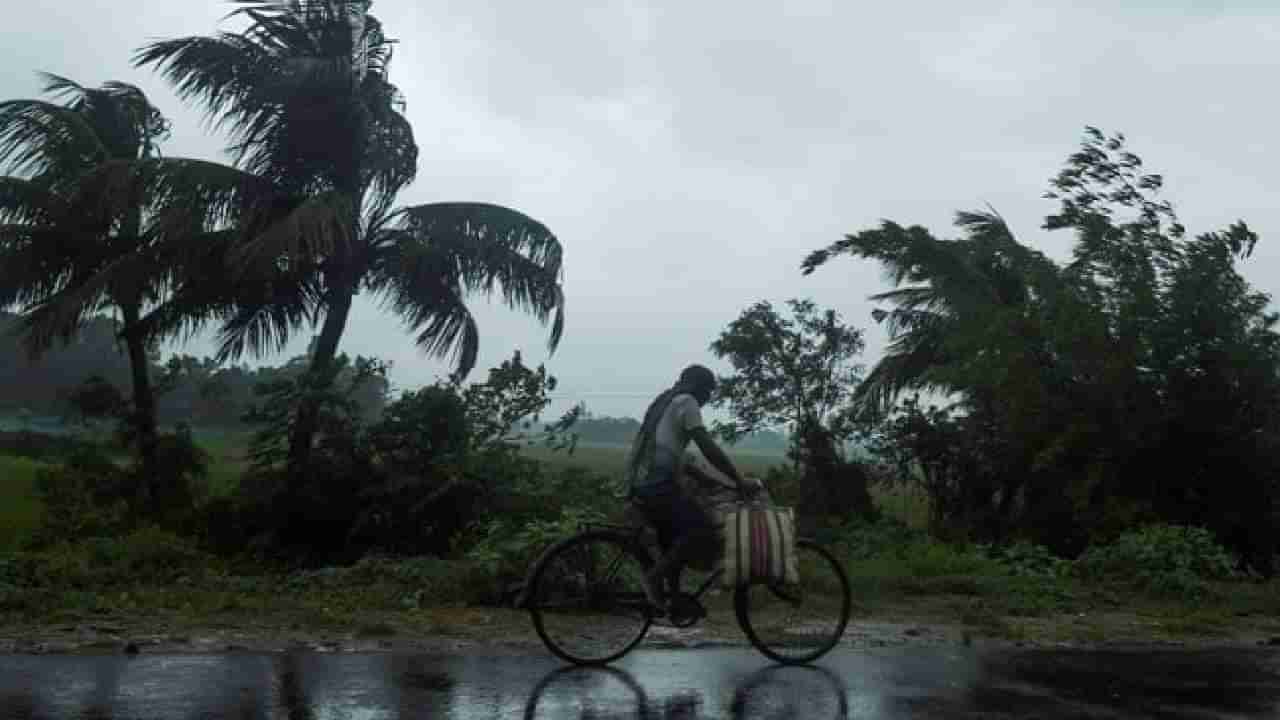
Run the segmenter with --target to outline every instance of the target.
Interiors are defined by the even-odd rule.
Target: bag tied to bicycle
[[[722,584],[726,587],[754,584],[795,584],[799,582],[799,570],[795,542],[794,508],[752,504],[742,504],[725,513],[722,534],[724,555]]]

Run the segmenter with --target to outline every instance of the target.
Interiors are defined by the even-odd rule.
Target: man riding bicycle
[[[708,402],[717,382],[714,374],[702,365],[690,365],[682,371],[675,385],[660,394],[650,405],[630,451],[626,473],[630,499],[647,521],[656,531],[663,556],[649,573],[648,583],[654,595],[648,599],[662,612],[666,612],[668,601],[679,593],[681,575],[689,549],[716,540],[715,527],[710,517],[681,487],[680,479],[684,473],[697,473],[696,467],[686,464],[685,450],[691,439],[711,465],[733,481],[744,495],[751,495],[756,488],[747,483],[724,452],[715,442],[703,423],[700,408]]]

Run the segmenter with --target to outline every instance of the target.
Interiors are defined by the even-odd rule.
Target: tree
[[[731,323],[710,346],[715,355],[728,361],[735,372],[719,380],[719,402],[727,405],[734,418],[730,423],[717,423],[717,433],[731,441],[774,426],[789,425],[792,429],[792,456],[798,470],[803,463],[809,471],[813,506],[829,510],[840,507],[871,513],[865,473],[858,472],[843,456],[842,447],[859,427],[859,421],[849,400],[860,379],[860,366],[853,362],[865,347],[861,331],[843,324],[835,310],[820,311],[812,301],[788,300],[791,317],[782,316],[767,300],[753,304]]]
[[[156,286],[136,271],[150,197],[132,191],[105,203],[103,188],[84,180],[105,164],[151,159],[168,131],[168,122],[137,87],[112,81],[92,90],[55,75],[46,75],[45,91],[64,103],[30,99],[0,102],[0,160],[11,174],[0,179],[0,309],[13,306],[23,311],[20,327],[33,354],[46,351],[57,338],[68,339],[76,334],[82,323],[102,309],[115,309],[122,319],[119,335],[127,349],[132,383],[132,411],[128,417],[140,452],[144,484],[156,484],[157,423],[155,395],[149,372],[149,350],[157,337],[143,320],[144,308],[156,298]],[[108,282],[99,282],[105,269],[119,265]]]
[[[923,228],[885,221],[877,228],[853,234],[807,257],[802,266],[806,275],[842,253],[879,261],[896,288],[871,296],[892,306],[874,310],[873,317],[888,328],[890,342],[884,355],[854,392],[855,407],[884,418],[906,392],[930,392],[953,400],[967,420],[956,436],[982,458],[965,458],[964,487],[934,498],[935,505],[952,509],[949,521],[985,535],[1000,536],[1033,476],[1027,470],[1034,456],[1049,446],[1063,419],[1054,404],[1052,373],[1046,371],[1080,339],[1074,333],[1062,338],[1045,332],[1046,325],[1086,310],[1059,276],[1058,269],[1046,257],[1018,243],[1000,215],[992,211],[958,213],[956,223],[966,234],[958,240],[940,240]],[[899,429],[920,427],[915,423],[891,426]],[[929,488],[943,490],[945,485],[931,481]]]
[[[394,208],[395,197],[416,174],[417,150],[398,89],[387,80],[392,44],[362,0],[237,0],[237,14],[250,20],[243,32],[156,42],[138,52],[137,64],[159,68],[184,98],[201,103],[232,136],[235,168],[191,159],[122,164],[101,175],[99,182],[116,188],[143,188],[165,199],[165,207],[149,230],[174,258],[199,256],[221,268],[217,282],[184,287],[166,315],[171,324],[187,328],[193,316],[221,318],[221,358],[279,349],[300,326],[319,324],[319,333],[308,371],[320,378],[333,363],[353,299],[361,291],[371,292],[405,321],[426,353],[452,357],[460,377],[473,369],[479,349],[479,329],[465,302],[470,292],[499,293],[505,303],[551,323],[550,344],[554,350],[564,329],[560,242],[544,225],[517,211],[492,204],[451,202]],[[302,408],[290,444],[290,463],[299,470],[307,464],[316,430],[318,408],[310,402]],[[194,225],[205,233],[193,241],[188,232]]]
[[[115,386],[102,377],[95,375],[88,378],[69,395],[70,408],[81,425],[87,427],[99,421],[117,418],[121,415],[125,401]]]
[[[803,266],[807,274],[841,253],[876,260],[888,270],[895,289],[872,297],[894,305],[875,314],[890,330],[891,346],[856,394],[883,412],[906,390],[937,390],[954,400],[952,412],[923,412],[910,403],[889,428],[904,447],[918,448],[914,465],[940,494],[933,500],[953,515],[948,519],[992,537],[1016,530],[1065,551],[1078,551],[1087,541],[1108,539],[1138,522],[1201,522],[1263,567],[1273,552],[1277,431],[1280,427],[1280,355],[1268,298],[1249,287],[1234,266],[1251,252],[1257,237],[1242,223],[1189,240],[1170,203],[1159,198],[1163,177],[1142,172],[1142,160],[1125,149],[1124,138],[1088,128],[1081,148],[1054,180],[1048,197],[1059,201],[1059,211],[1045,219],[1046,230],[1069,229],[1077,235],[1072,261],[1061,267],[1017,241],[995,212],[958,214],[964,238],[940,241],[922,228],[885,223],[809,255]]]

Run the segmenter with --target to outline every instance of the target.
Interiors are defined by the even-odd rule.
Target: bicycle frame
[[[616,524],[604,523],[584,523],[579,525],[578,532],[601,530],[611,531],[630,536],[642,553],[642,557],[649,558],[650,562],[654,561],[643,541],[643,535],[652,532],[651,528],[641,525]],[[725,571],[722,564],[718,564],[711,572],[707,578],[692,595],[695,600],[699,600],[721,579]]]

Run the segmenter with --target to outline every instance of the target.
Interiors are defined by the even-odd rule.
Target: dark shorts
[[[664,550],[669,549],[676,541],[695,533],[705,535],[712,533],[714,528],[711,518],[675,484],[667,483],[636,490],[633,496],[636,505],[645,518],[657,531],[659,543]]]

